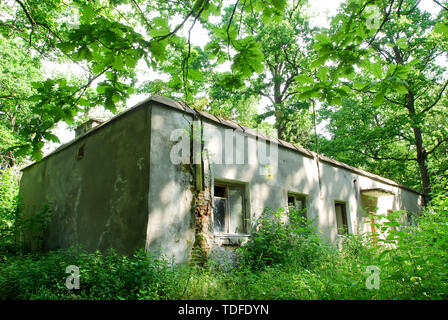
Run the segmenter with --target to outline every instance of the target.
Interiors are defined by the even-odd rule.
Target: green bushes
[[[279,278],[283,284],[282,289],[276,293],[277,297],[331,299],[448,299],[448,194],[446,186],[434,196],[430,206],[419,216],[414,218],[412,225],[398,227],[404,216],[405,212],[397,212],[384,218],[385,222],[376,227],[387,236],[378,238],[376,244],[370,234],[349,235],[342,241],[340,250],[330,245],[326,245],[310,227],[299,222],[297,211],[290,213],[289,224],[282,223],[283,212],[278,212],[271,218],[264,216],[259,220],[258,230],[243,251],[243,265],[252,272],[252,276],[248,276],[243,290],[264,298],[273,297],[260,288],[260,279],[264,279],[265,288],[278,288]],[[378,269],[379,289],[369,288],[366,283],[371,275],[367,270],[369,266]],[[301,295],[290,289],[294,287],[302,291]],[[254,298],[249,294],[243,298]]]
[[[431,204],[413,224],[405,227],[397,228],[397,220],[402,219],[403,211],[388,216],[389,220],[376,228],[386,233],[386,237],[378,237],[375,244],[370,235],[352,235],[346,236],[339,249],[323,241],[311,224],[303,220],[299,211],[270,213],[266,212],[257,223],[257,230],[244,248],[240,249],[240,264],[229,271],[216,268],[212,262],[203,267],[195,265],[174,265],[169,259],[140,251],[130,257],[123,256],[111,251],[107,254],[95,253],[88,254],[80,250],[62,250],[45,253],[20,255],[6,255],[0,263],[0,299],[448,299],[448,193],[446,188],[434,196]],[[69,265],[78,266],[80,274],[80,289],[67,290],[65,281],[69,275],[65,271]],[[367,272],[370,265],[378,269],[378,289],[368,287],[367,283],[372,274]]]
[[[165,259],[155,257],[140,250],[132,257],[128,257],[118,254],[112,250],[106,255],[99,253],[88,254],[80,250],[69,249],[49,252],[44,254],[30,254],[8,259],[0,266],[0,299],[165,299],[177,297],[178,293],[179,277],[182,266],[177,267]],[[80,288],[69,290],[66,286],[66,279],[70,274],[66,273],[66,269],[70,264],[79,268]]]
[[[319,262],[319,258],[323,256],[323,252],[326,248],[321,240],[316,230],[312,227],[311,222],[303,218],[303,213],[299,210],[291,210],[288,214],[281,209],[277,212],[265,211],[257,222],[256,231],[246,246],[241,249],[242,264],[254,270],[262,269],[268,266],[273,266],[278,265],[296,268],[302,268],[311,269],[315,264]]]
[[[385,274],[385,285],[390,287],[389,295],[394,291],[400,293],[400,297],[404,299],[418,298],[427,299],[448,299],[448,293],[448,190],[445,183],[445,189],[434,196],[430,206],[420,216],[415,219],[414,224],[401,230],[392,230],[387,238],[382,241],[386,244],[393,243],[396,247],[383,250],[377,259]]]

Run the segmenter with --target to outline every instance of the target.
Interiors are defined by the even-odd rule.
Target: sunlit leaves
[[[149,36],[154,37],[152,38],[158,37],[162,37],[168,35],[170,32],[170,27],[169,27],[167,19],[162,17],[156,17],[151,20],[152,24],[152,27],[149,32]]]
[[[268,1],[258,0],[254,0],[249,3],[246,7],[246,11],[250,13],[250,10],[254,10],[262,13],[261,18],[263,23],[269,23],[273,21],[275,22],[279,22],[282,20],[282,16],[284,9],[286,5],[286,0],[274,0]]]
[[[145,61],[150,68],[170,76],[163,87],[160,81],[148,81],[140,91],[153,93],[155,89],[193,103],[195,96],[206,93],[209,87],[219,85],[225,90],[235,90],[241,93],[246,85],[246,95],[271,95],[276,89],[276,104],[296,108],[297,103],[316,98],[334,105],[340,105],[346,97],[358,91],[363,91],[375,107],[383,106],[391,100],[402,101],[407,94],[421,87],[427,74],[434,73],[436,83],[441,74],[437,68],[427,67],[426,57],[431,50],[438,50],[446,44],[446,22],[405,13],[413,8],[413,0],[400,1],[402,12],[397,14],[398,1],[392,8],[391,15],[379,32],[368,22],[381,21],[387,14],[390,2],[383,0],[351,0],[344,3],[341,10],[333,19],[329,30],[311,32],[305,17],[300,15],[285,15],[285,10],[290,8],[285,0],[257,0],[245,1],[195,0],[178,2],[110,0],[100,2],[79,0],[70,3],[79,13],[79,25],[69,28],[55,18],[65,14],[68,4],[56,0],[29,2],[29,11],[40,25],[33,25],[19,7],[16,18],[22,30],[13,32],[35,45],[47,46],[42,52],[50,52],[61,58],[73,60],[87,68],[89,76],[75,84],[62,82],[56,77],[50,82],[42,81],[42,87],[37,87],[28,102],[36,106],[46,125],[39,126],[43,131],[59,120],[72,121],[76,114],[95,105],[103,105],[112,112],[130,96],[137,81],[137,68],[139,61]],[[196,47],[188,37],[192,25],[204,27],[212,40],[203,49]],[[231,69],[222,73],[216,72],[215,67],[227,62]],[[367,7],[373,5],[378,7],[379,21]],[[211,23],[211,16],[222,18],[218,23]],[[173,16],[180,19],[173,23]],[[36,141],[46,135],[40,134]]]
[[[439,22],[439,23],[435,25],[434,30],[435,33],[442,34],[445,36],[448,36],[448,23],[446,22]]]
[[[81,8],[81,12],[82,12],[80,19],[81,23],[83,23],[87,24],[91,22],[95,16],[96,15],[95,10],[90,2]]]
[[[305,74],[300,74],[294,77],[295,82],[299,84],[299,85],[303,85],[310,84],[314,82],[314,79],[312,77]]]
[[[376,93],[374,99],[372,101],[373,106],[378,106],[385,101],[385,93],[384,91],[380,91]]]
[[[234,47],[238,52],[235,56],[233,60],[232,69],[244,77],[250,76],[252,73],[257,72],[257,73],[262,72],[264,68],[263,63],[264,56],[261,50],[261,44],[255,41],[251,35],[243,39],[234,41]]]
[[[225,62],[228,57],[227,53],[224,50],[224,48],[219,41],[214,40],[206,44],[206,45],[204,49],[205,51],[208,55],[209,59],[216,59],[217,64],[221,64]]]
[[[35,113],[39,117],[31,122],[35,134],[33,140],[34,150],[33,154],[38,158],[42,139],[54,139],[48,131],[59,121],[72,122],[77,113],[96,105],[102,105],[115,113],[117,105],[124,102],[133,91],[137,63],[142,59],[155,69],[172,57],[167,55],[168,51],[182,47],[184,51],[179,56],[181,60],[173,62],[171,70],[166,69],[174,76],[170,82],[174,90],[181,91],[184,81],[204,81],[204,75],[199,60],[195,58],[196,54],[192,51],[187,62],[187,46],[178,31],[169,25],[169,18],[177,14],[185,16],[190,15],[190,22],[194,18],[206,19],[211,15],[219,16],[222,8],[220,1],[211,1],[199,0],[192,2],[192,7],[188,9],[189,3],[165,9],[163,3],[149,3],[142,1],[116,1],[94,2],[81,0],[70,3],[71,10],[67,10],[67,4],[54,0],[45,2],[28,2],[25,8],[17,7],[17,20],[12,22],[22,24],[22,33],[16,33],[28,40],[32,46],[40,41],[56,54],[86,66],[90,72],[89,78],[76,84],[69,84],[61,79],[48,79],[34,85],[35,93],[29,97],[28,102],[35,105]],[[234,68],[246,74],[261,69],[254,58],[248,69],[237,61]],[[240,58],[245,59],[254,52],[255,46],[242,44]],[[281,7],[277,0],[273,5],[270,1],[260,7],[260,11],[266,6]],[[150,18],[146,13],[157,8],[160,14]],[[143,23],[147,33],[136,27],[136,20]],[[131,11],[124,12],[119,5],[128,4]],[[73,17],[64,17],[59,25],[57,18],[72,13]],[[67,24],[67,18],[71,24]]]

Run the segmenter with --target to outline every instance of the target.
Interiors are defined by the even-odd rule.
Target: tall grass
[[[165,257],[141,251],[130,257],[120,255],[112,250],[106,254],[85,252],[73,249],[53,251],[47,253],[6,255],[0,263],[0,299],[448,299],[448,193],[446,187],[441,192],[435,195],[430,206],[411,225],[397,228],[401,212],[383,218],[383,223],[376,228],[384,233],[385,237],[377,237],[377,242],[373,242],[370,235],[349,235],[342,242],[341,248],[337,248],[322,240],[310,224],[301,218],[300,212],[290,212],[286,220],[284,211],[262,215],[255,232],[247,245],[239,250],[238,264],[230,270],[221,268],[211,261],[204,266],[175,264]],[[64,272],[69,265],[78,266],[80,273],[80,288],[69,290],[66,286],[66,279],[70,275]],[[367,286],[373,275],[367,271],[369,266],[376,266],[378,273],[378,289]]]

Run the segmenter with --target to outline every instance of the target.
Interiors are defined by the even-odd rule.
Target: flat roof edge
[[[355,173],[385,184],[397,187],[416,193],[423,196],[423,193],[417,190],[402,184],[396,182],[392,180],[378,175],[358,168],[349,165],[333,159],[323,156],[319,154],[319,160]]]
[[[204,111],[195,110],[187,105],[169,98],[158,95],[152,95],[152,96],[138,103],[134,106],[124,111],[119,113],[110,119],[68,142],[58,147],[58,148],[46,155],[40,160],[32,163],[19,170],[23,171],[57,153],[65,149],[76,142],[98,130],[108,125],[118,118],[143,106],[148,104],[150,102],[155,102],[189,114],[197,114],[211,121],[230,128],[236,129],[233,122],[242,128],[243,132],[270,142],[275,143],[280,146],[297,152],[310,158],[314,158],[318,157],[319,160],[364,176],[389,185],[394,186],[423,195],[420,191],[398,183],[394,181],[349,165],[327,157],[316,153],[304,148],[282,140],[263,135],[254,129],[244,127],[235,122],[211,114]]]
[[[61,145],[54,150],[44,156],[39,160],[31,163],[19,169],[23,171],[48,158],[64,150],[78,141],[106,126],[113,122],[120,117],[128,113],[135,111],[141,107],[154,100],[150,97],[138,103],[134,106],[117,114],[108,120],[96,126],[79,136]]]

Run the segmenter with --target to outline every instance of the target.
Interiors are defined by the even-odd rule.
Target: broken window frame
[[[301,214],[303,218],[308,219],[307,214],[307,195],[293,192],[288,192],[287,195],[287,203],[288,213],[291,208],[298,210],[303,210]],[[303,208],[297,208],[297,203],[298,201],[302,202],[303,206]],[[290,205],[290,198],[294,198],[293,206]]]
[[[349,222],[346,202],[340,201],[335,201],[334,204],[335,216],[336,220],[337,232],[339,236],[348,235],[349,233]],[[341,227],[338,223],[338,212],[337,207],[340,206],[341,208],[341,217],[342,225]]]
[[[247,226],[246,222],[247,218],[246,197],[245,186],[244,184],[230,183],[221,181],[217,181],[214,183],[213,192],[213,233],[219,235],[230,235],[239,234],[243,235],[247,234]],[[239,190],[242,198],[242,204],[241,202],[242,210],[242,218],[241,225],[242,231],[237,233],[230,232],[231,220],[231,214],[230,209],[231,207],[229,199],[229,189]],[[225,200],[224,231],[217,231],[215,227],[216,211],[215,199],[220,199]],[[220,187],[225,188],[224,197],[218,196],[215,193],[215,187]]]

